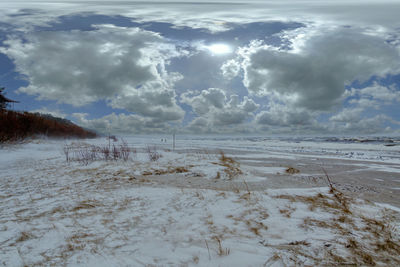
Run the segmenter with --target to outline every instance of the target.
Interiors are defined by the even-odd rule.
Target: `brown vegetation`
[[[179,173],[185,173],[190,171],[185,167],[181,166],[182,167],[171,167],[171,166],[166,169],[159,169],[151,171],[145,171],[141,174],[145,176],[154,175],[161,175]]]
[[[120,144],[111,144],[100,146],[92,145],[85,143],[72,143],[68,145],[64,145],[63,151],[67,162],[73,161],[77,161],[87,165],[92,162],[98,160],[120,160],[127,161],[130,159],[131,155],[136,153],[136,149],[130,147],[126,141],[122,139]]]
[[[36,113],[23,112],[19,112],[7,110],[0,110],[0,142],[9,142],[21,140],[28,137],[43,135],[50,137],[65,138],[65,137],[84,138],[92,138],[96,137],[96,133],[84,129],[67,120],[53,117],[49,115],[44,115]]]
[[[284,171],[289,174],[293,174],[300,173],[300,169],[299,171],[298,169],[291,167],[288,168]]]
[[[359,213],[355,210],[351,210],[351,204],[355,202],[335,187],[326,171],[323,169],[325,174],[330,188],[329,195],[319,193],[313,196],[283,195],[274,196],[277,198],[286,199],[292,202],[302,202],[309,205],[309,209],[313,211],[317,210],[329,212],[334,217],[329,220],[321,220],[307,217],[300,226],[306,229],[314,227],[323,228],[333,232],[343,238],[324,245],[318,253],[325,255],[323,259],[304,250],[304,244],[295,242],[290,247],[286,246],[280,246],[280,248],[292,252],[294,257],[289,260],[296,262],[301,259],[297,257],[300,256],[311,259],[321,265],[326,265],[377,266],[399,266],[400,260],[398,256],[400,253],[399,237],[392,224],[397,220],[385,209],[383,216],[378,218],[368,218]],[[287,217],[287,210],[280,210],[281,214]],[[340,251],[348,251],[345,253]]]
[[[230,254],[230,249],[228,248],[223,248],[222,246],[222,242],[220,238],[221,237],[216,236],[212,237],[217,241],[218,245],[217,255],[218,254],[220,256],[226,256]]]
[[[226,167],[225,168],[224,171],[228,178],[231,179],[232,179],[244,173],[241,171],[239,162],[238,162],[232,158],[225,155],[223,151],[221,151],[220,154],[220,162],[216,164]],[[216,178],[219,178],[220,176],[219,171]]]

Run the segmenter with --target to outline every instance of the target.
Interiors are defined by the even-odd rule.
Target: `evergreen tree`
[[[7,108],[10,102],[11,103],[18,103],[18,101],[16,101],[6,98],[5,95],[4,91],[5,89],[6,88],[2,87],[0,89],[0,110],[3,110]]]

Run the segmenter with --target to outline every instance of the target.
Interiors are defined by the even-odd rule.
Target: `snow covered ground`
[[[317,157],[333,180],[341,175],[346,179],[369,173],[377,188],[400,181],[400,161],[399,146],[385,146],[380,143],[336,143],[311,140],[301,141],[250,139],[230,139],[177,137],[176,150],[172,150],[172,140],[164,137],[131,137],[125,139],[132,150],[129,160],[81,160],[80,148],[107,147],[108,141],[104,138],[81,141],[65,141],[39,140],[24,144],[2,147],[0,153],[0,265],[9,266],[51,265],[86,266],[243,266],[328,266],[340,264],[396,266],[400,265],[400,208],[386,203],[376,203],[357,196],[341,190],[340,184],[334,182],[332,189],[320,169],[313,169],[310,165]],[[72,147],[67,161],[64,151],[65,145]],[[286,173],[288,166],[300,172]],[[307,177],[314,177],[316,181],[304,183]],[[334,173],[339,163],[346,167]],[[157,160],[151,159],[150,153],[159,155]],[[118,147],[122,142],[110,142]]]

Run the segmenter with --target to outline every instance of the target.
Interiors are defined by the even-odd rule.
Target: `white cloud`
[[[232,95],[228,98],[223,90],[218,88],[210,88],[207,90],[203,90],[200,94],[196,95],[192,92],[188,92],[181,95],[181,102],[191,106],[196,114],[201,117],[194,119],[190,126],[191,127],[195,127],[208,125],[209,128],[214,128],[215,132],[221,127],[236,125],[244,123],[247,119],[252,117],[254,112],[259,108],[259,104],[257,104],[251,99],[244,97],[242,102],[237,95]]]
[[[175,103],[174,83],[182,77],[176,73],[169,73],[164,69],[170,58],[183,55],[174,46],[166,43],[162,37],[156,33],[135,28],[127,28],[110,25],[97,25],[95,31],[41,32],[36,32],[26,36],[27,41],[17,38],[11,38],[4,43],[8,46],[0,50],[14,60],[17,69],[29,82],[29,86],[20,88],[20,92],[39,96],[39,99],[48,99],[77,106],[82,106],[105,98],[114,108],[122,108],[146,116],[167,120],[178,120],[183,118],[183,110]]]
[[[127,16],[142,21],[160,21],[169,22],[179,26],[187,26],[197,28],[207,28],[213,31],[221,31],[230,27],[226,22],[245,23],[264,20],[269,21],[273,20],[309,22],[312,20],[317,23],[366,26],[381,25],[386,28],[396,29],[400,24],[398,18],[400,4],[397,0],[365,1],[334,1],[330,0],[308,1],[289,0],[277,1],[252,0],[228,1],[222,1],[218,0],[201,3],[182,1],[156,1],[157,5],[151,1],[145,2],[132,2],[128,1],[115,3],[111,1],[70,1],[66,0],[49,3],[48,1],[10,0],[2,2],[1,16],[4,21],[13,23],[25,28],[38,24],[45,24],[59,16],[79,12],[91,12],[99,14]],[[41,11],[30,16],[6,17],[11,13],[25,13],[18,10],[27,9]]]
[[[198,134],[203,133],[215,133],[215,130],[206,118],[202,117],[196,117],[198,118],[194,118],[187,127],[188,131],[194,133]]]
[[[351,106],[343,109],[338,113],[330,117],[330,121],[335,122],[345,122],[352,123],[357,122],[364,119],[363,114],[366,111],[379,111],[382,107],[395,104],[400,102],[400,91],[398,91],[394,85],[390,86],[382,86],[376,82],[371,86],[359,89],[352,88],[346,92],[346,96],[349,97],[348,102]]]
[[[372,99],[363,98],[359,98],[361,99],[350,99],[349,102],[350,104],[354,105],[359,108],[364,110],[367,109],[379,109],[380,105],[381,104],[377,101]]]
[[[221,70],[223,75],[226,79],[231,79],[238,75],[240,70],[240,65],[236,60],[232,59],[231,59],[227,61],[221,66]]]
[[[156,122],[150,118],[146,118],[142,116],[132,114],[128,115],[124,114],[118,114],[113,113],[103,117],[95,119],[87,119],[88,114],[82,113],[74,113],[73,115],[75,118],[75,122],[81,126],[98,131],[98,132],[106,134],[110,132],[112,133],[125,134],[162,133],[167,133],[171,132],[173,128],[170,124],[162,122]]]
[[[400,102],[400,91],[396,89],[394,85],[389,87],[380,85],[376,82],[371,86],[360,89],[354,89],[354,87],[351,91],[353,96],[357,96],[363,99],[370,98],[368,99],[381,100],[387,102]]]
[[[184,115],[184,111],[178,106],[175,100],[175,92],[172,90],[164,89],[160,88],[159,90],[137,90],[133,89],[129,92],[117,96],[112,99],[111,106],[114,108],[120,108],[122,107],[127,110],[138,113],[144,116],[153,118],[153,119],[161,122],[166,121],[176,121],[182,119]]]
[[[382,133],[386,131],[392,131],[391,127],[386,125],[400,125],[400,123],[394,119],[388,114],[379,113],[382,107],[400,102],[400,92],[395,89],[395,86],[390,86],[388,87],[380,85],[376,82],[371,86],[360,89],[351,89],[348,94],[351,98],[348,102],[352,105],[343,109],[339,112],[329,118],[330,124],[329,126],[333,132],[365,134]],[[371,112],[379,114],[367,116]]]
[[[317,33],[313,30],[311,37],[301,38],[301,45],[293,44],[294,50],[287,50],[261,44],[256,42],[240,50],[239,54],[242,58],[242,67],[244,71],[244,78],[243,82],[250,92],[259,95],[272,95],[289,104],[297,107],[301,107],[311,110],[328,110],[341,103],[345,90],[345,84],[349,84],[355,80],[363,81],[374,75],[379,76],[385,76],[386,74],[399,72],[400,57],[396,48],[389,45],[382,38],[361,33],[351,29],[340,28],[328,31],[321,31]],[[293,43],[300,39],[294,38]]]
[[[371,117],[366,118],[366,117],[361,118],[361,115],[357,114],[358,110],[349,109],[333,117],[332,121],[335,121],[331,126],[331,131],[336,133],[365,134],[374,134],[381,133],[385,132],[385,124],[396,122],[387,115],[381,114]],[[355,111],[354,115],[350,114]]]
[[[261,129],[279,131],[279,127],[285,131],[297,130],[322,131],[333,125],[345,131],[369,130],[368,125],[381,119],[393,123],[388,116],[380,115],[363,120],[363,112],[368,108],[373,108],[376,113],[382,105],[399,103],[399,92],[396,88],[375,85],[362,89],[345,91],[345,85],[356,79],[363,81],[374,75],[379,76],[399,72],[399,37],[398,33],[400,5],[399,1],[326,1],[296,1],[292,0],[274,1],[253,0],[249,1],[211,1],[199,4],[182,1],[171,2],[162,0],[156,5],[152,3],[100,1],[58,1],[52,4],[44,1],[16,1],[2,1],[0,21],[8,23],[27,33],[37,25],[44,25],[58,20],[61,15],[85,15],[97,14],[125,16],[133,20],[143,22],[163,21],[173,23],[174,27],[187,26],[195,28],[206,28],[214,32],[228,29],[234,23],[245,23],[266,21],[301,22],[308,26],[279,34],[289,46],[276,47],[268,46],[256,40],[239,51],[237,58],[228,60],[220,67],[221,61],[227,59],[205,57],[203,52],[192,55],[190,59],[195,65],[184,80],[180,74],[168,72],[166,68],[171,58],[187,55],[156,33],[135,28],[98,25],[94,31],[42,32],[32,32],[24,36],[10,36],[5,48],[0,49],[14,60],[18,71],[27,77],[29,85],[19,91],[38,96],[42,99],[50,99],[78,106],[102,100],[112,107],[124,109],[137,115],[111,114],[103,118],[91,120],[77,114],[82,123],[100,128],[108,123],[121,130],[161,131],[171,127],[164,122],[179,122],[184,116],[184,112],[175,99],[183,90],[213,87],[232,87],[232,92],[243,92],[231,86],[233,82],[220,79],[219,70],[227,80],[244,73],[244,83],[251,95],[240,100],[235,94],[218,89],[211,88],[198,94],[186,93],[181,96],[182,102],[189,105],[198,116],[189,125],[194,132],[240,131],[245,132],[251,130],[246,122],[253,118],[259,106],[248,97],[265,96],[256,102],[264,101],[267,109],[255,116],[255,125]],[[331,117],[324,127],[315,119],[325,111],[337,110],[347,97],[352,106]]]
[[[246,123],[239,124],[221,125],[215,126],[208,118],[202,117],[197,117],[191,121],[189,125],[182,129],[181,131],[185,133],[196,134],[249,134],[255,132],[255,128],[250,124]]]
[[[331,117],[330,116],[330,121],[337,122],[352,123],[360,121],[362,117],[362,114],[364,110],[363,108],[358,107],[356,108],[346,108],[341,111],[337,114]]]
[[[193,96],[194,92],[187,92],[181,95],[181,102],[189,105],[193,108],[194,112],[199,115],[203,115],[209,113],[212,107],[219,109],[223,108],[224,104],[226,100],[226,96],[224,92],[220,89],[216,88],[211,88],[207,90],[203,90],[198,96]]]
[[[349,134],[378,134],[393,131],[389,125],[389,124],[396,125],[400,125],[400,122],[385,114],[380,114],[369,116],[365,113],[366,110],[370,111],[370,106],[367,107],[363,102],[359,103],[354,107],[345,108],[338,113],[333,116],[329,118],[330,123],[329,125],[330,131],[334,133]],[[371,100],[363,99],[369,101]]]
[[[265,132],[284,133],[289,133],[298,132],[305,133],[320,132],[325,130],[325,126],[319,124],[315,118],[318,114],[314,112],[311,112],[303,108],[295,108],[282,104],[278,104],[271,102],[267,110],[262,111],[256,115],[255,122],[259,129]]]

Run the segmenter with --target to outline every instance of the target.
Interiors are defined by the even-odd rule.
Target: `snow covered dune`
[[[334,182],[329,185],[325,177],[323,186],[317,183],[311,186],[299,182],[303,170],[300,164],[299,173],[285,173],[287,162],[277,163],[277,158],[253,171],[251,165],[257,165],[241,159],[250,158],[255,161],[260,152],[239,145],[233,148],[220,144],[207,148],[207,140],[195,147],[193,142],[180,142],[174,152],[169,144],[161,143],[156,139],[127,138],[131,153],[128,160],[106,160],[99,158],[86,162],[72,156],[67,163],[63,148],[73,142],[46,141],[2,148],[0,154],[0,264],[6,266],[55,265],[84,266],[330,266],[339,264],[393,266],[400,265],[399,208],[360,199],[339,189]],[[79,145],[108,145],[103,138]],[[279,185],[275,180],[293,180],[292,187]],[[156,161],[149,156],[150,151],[160,154]],[[292,153],[286,153],[298,159],[302,157]]]

